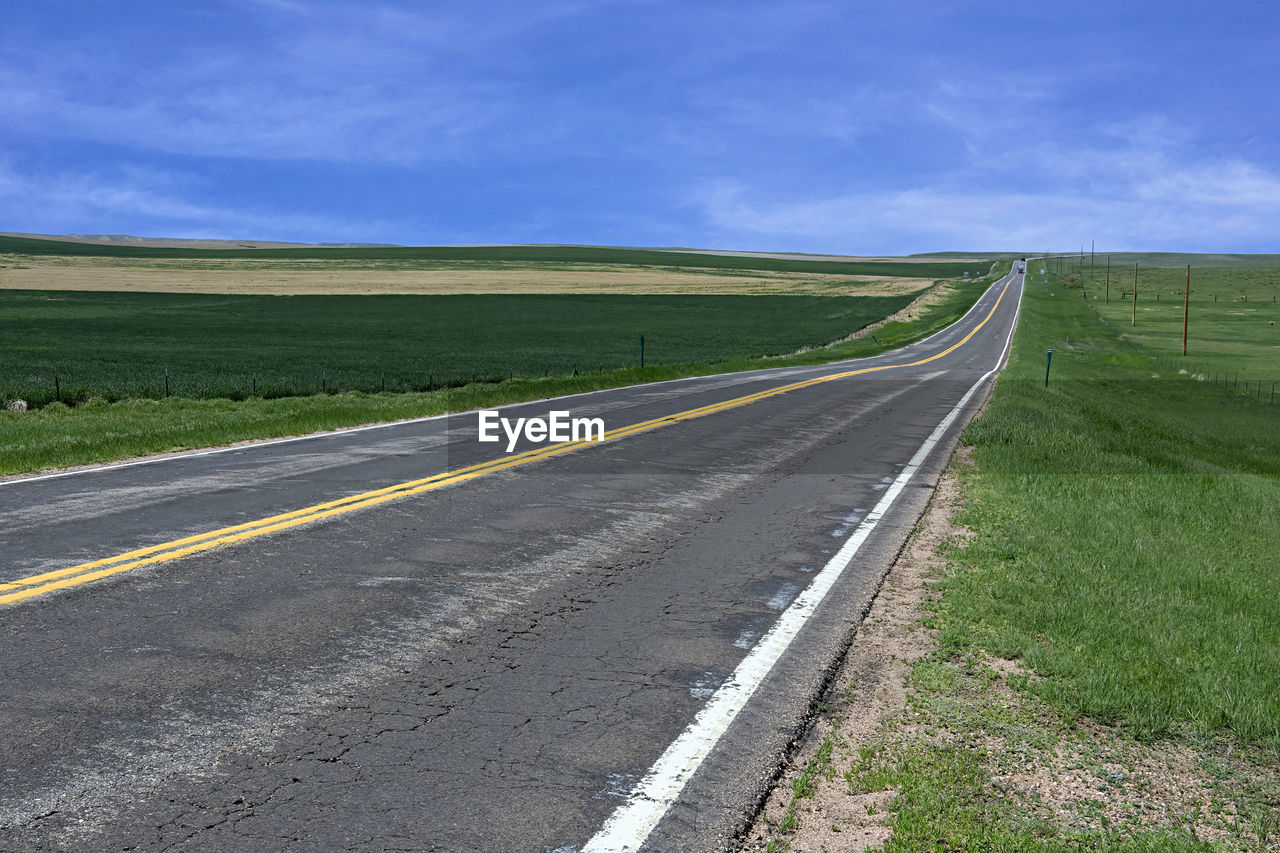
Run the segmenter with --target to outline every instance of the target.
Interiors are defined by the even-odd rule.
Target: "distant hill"
[[[1042,254],[1042,252],[1020,252],[998,251],[983,252],[963,251],[945,251],[943,252],[913,253],[905,257],[913,259],[944,258],[976,258],[1007,259],[1029,257],[1035,255]]]
[[[0,253],[53,256],[140,258],[236,258],[351,261],[356,262],[391,261],[433,263],[465,262],[469,265],[503,268],[521,264],[554,265],[586,264],[722,270],[743,270],[940,279],[982,275],[990,270],[991,259],[946,260],[910,259],[858,260],[822,260],[800,257],[568,245],[402,246],[363,246],[271,245],[238,243],[229,248],[224,241],[186,241],[155,246],[125,241],[84,241],[0,235]]]
[[[329,243],[311,244],[270,241],[188,238],[146,237],[122,234],[85,234],[49,235],[5,232],[0,236],[101,245],[123,245],[156,248],[237,249],[306,248],[313,246],[336,248],[367,248],[390,247],[398,244],[374,243]]]
[[[1105,253],[1098,252],[1094,260],[1095,268],[1106,267],[1108,256],[1113,266],[1131,266],[1136,263],[1143,267],[1168,268],[1179,268],[1189,264],[1193,267],[1280,267],[1280,254],[1183,253],[1153,252],[1117,252]],[[1066,258],[1078,258],[1079,254],[1065,253]],[[1084,257],[1087,265],[1090,256],[1086,251]]]

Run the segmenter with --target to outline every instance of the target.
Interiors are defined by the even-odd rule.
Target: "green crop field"
[[[522,264],[551,265],[595,264],[739,271],[744,270],[941,279],[989,273],[992,259],[965,261],[838,261],[643,249],[582,246],[533,245],[517,246],[400,247],[232,249],[152,248],[124,244],[108,245],[0,236],[0,254],[46,256],[157,259],[316,260],[377,263],[392,262],[414,262],[426,265],[456,264],[509,266]]]
[[[0,399],[23,399],[38,407],[56,399],[72,403],[89,399],[159,398],[168,394],[196,399],[299,396],[327,391],[422,391],[485,381],[606,371],[639,365],[641,335],[645,336],[645,364],[674,365],[783,354],[832,342],[907,305],[913,295],[885,297],[775,297],[599,295],[355,296],[276,296],[0,291]]]
[[[119,369],[138,371],[131,380],[141,395],[111,403],[100,394],[72,407],[56,401],[25,412],[0,410],[0,475],[368,424],[711,373],[867,357],[927,337],[960,318],[1008,264],[989,276],[945,285],[915,319],[891,321],[870,335],[785,357],[760,358],[788,330],[830,341],[866,323],[865,309],[880,319],[906,296],[879,303],[836,297],[575,297],[571,296],[487,297],[388,297],[392,303],[369,297],[251,297],[200,297],[191,302],[171,295],[0,291],[0,306],[27,305],[29,315],[14,322],[9,310],[0,310],[0,336],[0,363],[12,357],[5,341],[23,338],[33,402],[48,399],[50,359],[32,361],[32,352],[75,352],[91,363],[113,357]],[[395,338],[385,325],[413,321],[405,311],[367,314],[374,305],[522,305],[525,311],[499,310],[511,323],[505,328],[486,315],[471,338],[455,328],[433,338],[417,327]],[[163,393],[164,373],[156,354],[169,350],[185,352],[211,377],[224,377],[227,395],[216,399],[152,398]],[[465,361],[458,387],[428,364],[411,363],[402,375],[374,358],[397,347],[408,361],[429,349],[451,359],[474,352],[489,360],[489,382],[468,380],[479,377],[475,364]],[[257,397],[237,401],[229,398],[252,388],[254,365],[292,354],[301,360],[302,396],[263,398],[271,390],[266,372],[258,375]],[[305,330],[296,306],[354,305],[351,316],[325,309],[324,328],[332,333],[335,323],[356,323],[364,337],[343,346]],[[583,333],[594,322],[596,339],[621,361],[617,369],[599,369],[602,349],[585,358]],[[339,355],[352,359],[351,377],[363,388],[387,386],[388,394],[342,389],[343,374],[334,368]],[[285,322],[241,310],[227,320],[225,305],[284,306]],[[508,378],[514,370],[507,351],[521,355],[530,374],[559,367],[558,375]],[[186,394],[191,377],[170,366],[171,391]],[[748,356],[678,363],[669,360],[717,356],[757,346]],[[390,394],[390,390],[422,382],[441,390]],[[64,398],[88,393],[68,372]],[[104,324],[102,305],[133,307]],[[555,308],[539,326],[528,307]],[[646,334],[646,365],[638,368],[639,334]],[[664,325],[643,309],[662,305]],[[512,350],[516,332],[524,334],[525,351]],[[131,349],[142,358],[120,361],[120,352]],[[227,369],[240,356],[246,359],[233,372]],[[322,382],[330,393],[314,394]],[[712,312],[697,316],[697,305]]]

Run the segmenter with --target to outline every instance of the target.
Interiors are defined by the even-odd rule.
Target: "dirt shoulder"
[[[932,650],[934,639],[920,624],[942,564],[939,552],[944,542],[965,532],[951,526],[951,517],[961,504],[960,487],[953,468],[943,474],[929,507],[883,583],[836,678],[805,744],[775,787],[740,848],[745,851],[803,850],[859,851],[883,844],[891,836],[883,815],[893,796],[889,792],[860,796],[850,795],[843,775],[826,770],[846,767],[862,747],[880,739],[887,724],[907,706],[907,681],[911,666]],[[794,807],[796,783],[830,742],[828,766],[812,777],[813,793]]]
[[[1038,677],[1015,662],[970,653],[950,658],[940,652],[936,632],[927,627],[947,567],[946,550],[964,547],[973,533],[951,522],[965,501],[961,472],[973,463],[962,446],[944,475],[926,513],[885,580],[808,735],[740,843],[739,851],[835,853],[882,849],[1023,850],[1129,848],[1181,850],[1280,850],[1280,775],[1272,761],[1231,744],[1179,741],[1137,742],[1121,729],[1083,718],[1065,719],[1024,687]]]

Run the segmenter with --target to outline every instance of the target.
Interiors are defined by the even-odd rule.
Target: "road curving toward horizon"
[[[678,380],[503,407],[504,418],[545,417],[553,410],[603,422],[605,442],[479,443],[476,412],[0,482],[0,672],[7,689],[0,701],[0,847],[6,850],[181,850],[701,851],[732,848],[848,644],[881,579],[923,510],[953,444],[1006,357],[1023,283],[1015,274],[999,280],[960,322],[927,340],[871,359]]]

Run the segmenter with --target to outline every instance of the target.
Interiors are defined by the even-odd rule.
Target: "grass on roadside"
[[[766,853],[787,853],[790,846],[788,836],[795,831],[799,823],[800,800],[811,799],[815,795],[819,778],[832,778],[835,773],[833,765],[833,752],[839,740],[838,727],[834,727],[824,737],[815,754],[795,779],[791,783],[791,798],[776,828],[776,835],[767,842]]]
[[[976,643],[1004,657],[1019,658],[1046,678],[1033,688],[1065,711],[1124,725],[1145,739],[1185,731],[1206,735],[1228,730],[1243,741],[1260,743],[1280,757],[1280,631],[1280,575],[1274,570],[1280,545],[1280,406],[1250,400],[1181,376],[1135,343],[1121,339],[1071,287],[1028,288],[1013,355],[985,413],[965,430],[979,471],[968,479],[969,506],[958,521],[980,534],[955,560],[959,574],[946,585],[942,643],[954,651]],[[1054,348],[1051,385],[1043,387],[1045,352]]]
[[[1192,379],[1120,332],[1076,287],[1054,280],[1028,286],[1009,368],[1002,376],[986,410],[963,434],[976,464],[962,474],[968,504],[955,520],[975,535],[950,550],[941,597],[928,624],[938,631],[938,652],[914,666],[909,711],[848,767],[849,793],[896,790],[888,851],[927,850],[1275,850],[1280,838],[1280,572],[1280,404],[1271,405]],[[1053,349],[1051,384],[1044,386],[1046,350]]]
[[[1277,842],[1275,802],[1280,795],[1280,774],[1257,753],[1134,741],[1120,731],[1061,713],[1044,700],[1018,687],[1028,676],[1011,673],[1008,663],[975,651],[959,657],[934,656],[918,663],[913,671],[909,707],[899,720],[848,764],[844,775],[851,798],[887,791],[897,792],[889,808],[893,830],[884,852],[937,850],[1042,853],[1062,851],[1146,851],[1169,853],[1236,850],[1267,851]]]

